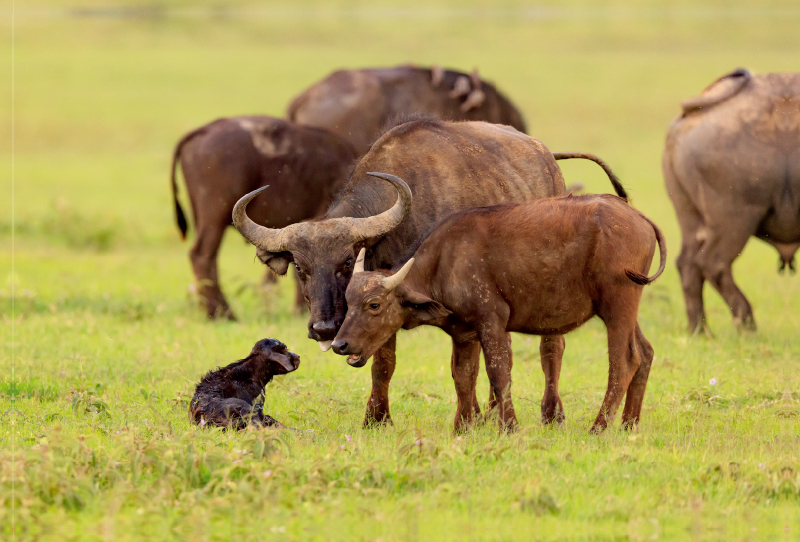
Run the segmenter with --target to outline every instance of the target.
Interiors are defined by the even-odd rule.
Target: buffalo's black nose
[[[335,336],[341,324],[341,321],[330,320],[328,321],[322,321],[314,322],[310,327],[309,337],[315,340],[321,341],[332,340]]]
[[[348,350],[349,345],[347,342],[337,339],[333,341],[331,346],[335,353],[341,355],[345,355],[349,353]]]

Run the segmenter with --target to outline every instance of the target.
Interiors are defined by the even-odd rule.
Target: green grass
[[[540,9],[513,2],[421,3],[394,10],[384,1],[360,8],[347,2],[265,7],[225,12],[234,3],[217,2],[217,11],[192,11],[187,1],[163,12],[155,2],[147,17],[69,17],[64,2],[15,3],[15,269],[12,275],[10,198],[0,214],[2,347],[0,357],[0,531],[4,540],[265,540],[800,540],[800,315],[800,281],[776,274],[778,254],[754,240],[735,264],[735,276],[754,307],[759,332],[738,336],[717,293],[705,292],[714,340],[688,337],[677,271],[678,228],[659,173],[663,136],[682,99],[695,95],[714,78],[740,65],[757,72],[798,70],[800,12],[790,4],[726,9],[726,3],[556,4]],[[456,400],[449,373],[449,338],[430,328],[401,334],[391,394],[394,426],[376,430],[360,428],[371,377],[305,339],[305,319],[290,312],[291,279],[263,291],[253,250],[231,232],[221,254],[221,280],[241,323],[207,323],[190,292],[191,268],[173,222],[167,175],[172,147],[183,132],[220,116],[253,113],[281,115],[291,97],[335,68],[410,62],[470,69],[477,66],[521,107],[533,134],[554,150],[584,150],[604,156],[630,189],[633,203],[661,225],[668,239],[671,261],[664,276],[645,290],[639,320],[656,353],[639,431],[633,435],[613,428],[598,438],[587,433],[605,390],[607,363],[604,327],[594,320],[568,337],[561,383],[567,418],[565,430],[543,429],[537,416],[543,385],[536,338],[515,337],[514,396],[522,430],[500,437],[491,423],[457,439],[451,432]],[[267,389],[265,411],[310,435],[252,431],[233,435],[195,428],[187,421],[187,405],[196,379],[208,369],[243,357],[257,339],[277,336],[303,357],[300,371],[278,379]],[[567,182],[583,181],[591,192],[610,190],[599,168],[590,164],[562,163]],[[10,193],[10,129],[0,132],[3,193]],[[9,24],[3,24],[3,72],[10,73]],[[488,383],[482,374],[478,397],[485,404]],[[10,108],[2,109],[0,125],[10,127]],[[8,0],[0,8],[9,22]],[[0,88],[9,104],[10,86]]]

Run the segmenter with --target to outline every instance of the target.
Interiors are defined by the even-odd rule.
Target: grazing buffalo
[[[569,333],[597,314],[605,323],[608,331],[609,373],[607,393],[591,431],[603,432],[627,392],[622,422],[628,429],[638,422],[654,351],[637,324],[638,309],[643,287],[663,273],[667,248],[659,228],[617,196],[603,195],[546,199],[523,204],[509,204],[464,210],[447,218],[423,239],[413,256],[394,274],[385,270],[366,272],[359,260],[346,292],[348,313],[332,345],[336,354],[349,355],[348,364],[361,367],[397,330],[431,324],[449,333],[456,348],[478,338],[484,353],[487,373],[497,404],[501,429],[512,429],[518,424],[510,394],[512,354],[508,331],[547,336]],[[459,401],[454,426],[457,432],[472,423],[476,407],[473,403],[478,369],[477,359],[453,355],[452,373]],[[546,384],[541,410],[544,423],[563,420],[563,407],[558,392],[560,365],[541,358]],[[661,265],[653,277],[645,276],[653,259],[656,241],[660,245]]]
[[[662,164],[667,189],[674,205],[682,234],[682,247],[677,261],[686,303],[690,331],[708,333],[702,296],[704,280],[710,282],[731,309],[735,326],[747,329],[756,329],[750,304],[734,282],[731,265],[752,235],[774,246],[780,255],[780,270],[787,266],[794,271],[794,255],[800,244],[800,73],[779,73],[752,76],[747,70],[740,69],[722,77],[706,88],[701,96],[683,103],[683,114],[669,127]]]
[[[256,343],[248,357],[206,374],[198,385],[190,405],[190,418],[195,424],[217,426],[241,430],[250,425],[263,427],[286,428],[283,424],[263,413],[261,404],[258,400],[264,392],[265,386],[277,375],[287,374],[296,370],[300,362],[299,356],[289,351],[284,343],[274,339],[263,339]]]
[[[204,300],[209,318],[235,318],[219,286],[217,264],[217,254],[226,227],[230,225],[232,209],[238,199],[254,189],[268,185],[272,186],[270,199],[263,198],[250,210],[256,223],[271,227],[280,227],[323,215],[333,196],[344,183],[356,157],[354,149],[349,143],[324,129],[298,125],[272,117],[250,116],[220,119],[190,132],[180,139],[175,149],[171,173],[173,194],[178,226],[184,239],[187,231],[186,218],[177,198],[176,165],[180,161],[194,217],[196,237],[190,256],[200,295]],[[303,303],[299,295],[296,304]]]
[[[389,129],[359,161],[345,187],[322,219],[275,229],[258,226],[247,218],[245,208],[260,190],[243,197],[236,205],[233,216],[234,225],[258,250],[259,258],[278,274],[285,273],[290,263],[294,263],[310,309],[309,337],[318,341],[323,350],[328,350],[347,312],[344,293],[351,276],[356,255],[362,247],[367,249],[366,269],[391,269],[428,230],[441,219],[455,211],[488,204],[531,201],[538,198],[563,195],[565,191],[564,180],[554,157],[542,143],[510,127],[480,122],[453,123],[430,119],[417,119]],[[390,421],[388,390],[395,366],[395,338],[393,334],[375,354],[372,369],[373,384],[364,423]],[[560,358],[563,342],[545,336],[542,348],[546,355]],[[454,351],[454,355],[478,359],[480,345],[475,339]],[[368,173],[374,171],[391,171],[403,176],[405,183],[392,175]],[[611,177],[616,189],[624,194],[618,179]]]
[[[522,116],[512,103],[491,84],[481,80],[476,71],[469,74],[434,67],[430,69],[410,66],[399,66],[394,68],[347,70],[337,71],[311,87],[293,100],[288,109],[288,118],[295,122],[327,128],[351,142],[360,154],[366,153],[387,123],[399,116],[417,113],[429,114],[447,120],[471,120],[510,125],[520,131],[526,132]]]

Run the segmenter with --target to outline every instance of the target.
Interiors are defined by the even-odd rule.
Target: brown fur
[[[290,261],[295,264],[311,312],[308,324],[309,338],[322,342],[333,340],[344,318],[346,309],[344,292],[350,279],[356,254],[361,247],[368,248],[366,269],[391,269],[438,221],[454,212],[482,205],[515,202],[519,203],[565,194],[564,178],[552,154],[542,143],[510,127],[479,122],[446,122],[425,118],[400,125],[386,132],[359,162],[350,178],[323,219],[303,224],[293,232],[295,245],[285,252],[260,254],[261,259],[277,273],[285,273]],[[391,184],[371,176],[368,172],[387,172],[402,178],[409,185],[413,198],[409,213],[396,228],[379,238],[359,240],[333,229],[329,220],[344,217],[372,217],[393,207],[399,194]],[[364,424],[391,422],[388,391],[395,365],[395,340],[392,336],[374,357],[372,372],[373,383]],[[477,356],[478,350],[474,348],[460,351],[468,351]]]
[[[262,412],[258,399],[263,395],[265,386],[277,375],[286,374],[297,369],[300,362],[299,356],[287,350],[286,345],[274,339],[264,339],[256,343],[248,357],[206,374],[197,385],[195,393],[190,405],[190,419],[197,424],[217,426],[241,430],[250,425],[265,427],[285,428],[285,426]]]
[[[337,353],[350,356],[347,363],[361,367],[397,329],[428,325],[440,327],[452,337],[454,346],[452,372],[459,400],[454,429],[459,431],[473,422],[477,357],[462,352],[475,336],[480,341],[502,428],[514,427],[517,423],[510,395],[512,356],[508,332],[541,335],[542,366],[547,380],[542,406],[543,422],[563,421],[563,407],[557,390],[564,344],[563,336],[596,315],[604,321],[608,330],[609,378],[605,399],[591,430],[598,432],[604,430],[627,392],[622,424],[630,428],[638,422],[653,352],[638,326],[637,315],[643,284],[651,282],[663,272],[667,250],[660,230],[648,219],[616,196],[604,195],[544,199],[524,204],[511,204],[466,210],[446,218],[421,244],[405,279],[393,290],[381,282],[390,274],[385,271],[356,273],[347,288],[348,313],[332,346]],[[654,276],[646,277],[658,242],[662,261]]]
[[[187,134],[175,146],[172,169],[172,187],[178,225],[184,239],[187,231],[186,219],[177,198],[176,167],[180,161],[192,209],[197,233],[190,257],[200,296],[204,300],[209,318],[235,318],[219,286],[217,256],[225,229],[231,224],[231,212],[237,200],[248,192],[270,184],[270,198],[260,198],[250,206],[252,219],[261,225],[280,227],[323,215],[336,191],[344,184],[356,155],[350,144],[324,129],[297,125],[269,117],[250,116],[220,119]],[[298,286],[295,303],[298,308],[302,306],[303,298]]]
[[[477,120],[509,125],[524,132],[525,125],[521,114],[512,103],[491,84],[480,80],[476,73],[469,74],[435,67],[431,69],[409,66],[398,66],[391,68],[348,70],[337,71],[312,86],[293,100],[288,109],[288,118],[295,122],[325,127],[351,142],[360,153],[366,153],[377,138],[383,125],[393,117],[411,113],[422,113],[435,115],[447,120]],[[450,95],[459,78],[465,78],[466,90],[462,94]]]
[[[677,263],[681,275],[690,331],[708,332],[702,296],[703,285],[706,280],[718,291],[730,308],[736,324],[748,329],[756,329],[751,305],[735,283],[732,274],[732,264],[750,237],[755,236],[774,246],[779,252],[781,269],[788,265],[792,270],[795,252],[800,245],[800,73],[777,73],[751,76],[746,70],[739,70],[718,80],[689,105],[696,104],[673,122],[668,132],[662,163],[667,190],[675,208],[682,235],[682,248]]]

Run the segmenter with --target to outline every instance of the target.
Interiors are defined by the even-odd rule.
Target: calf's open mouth
[[[351,366],[357,368],[363,367],[367,363],[368,357],[361,354],[350,354],[346,359],[347,363]]]

